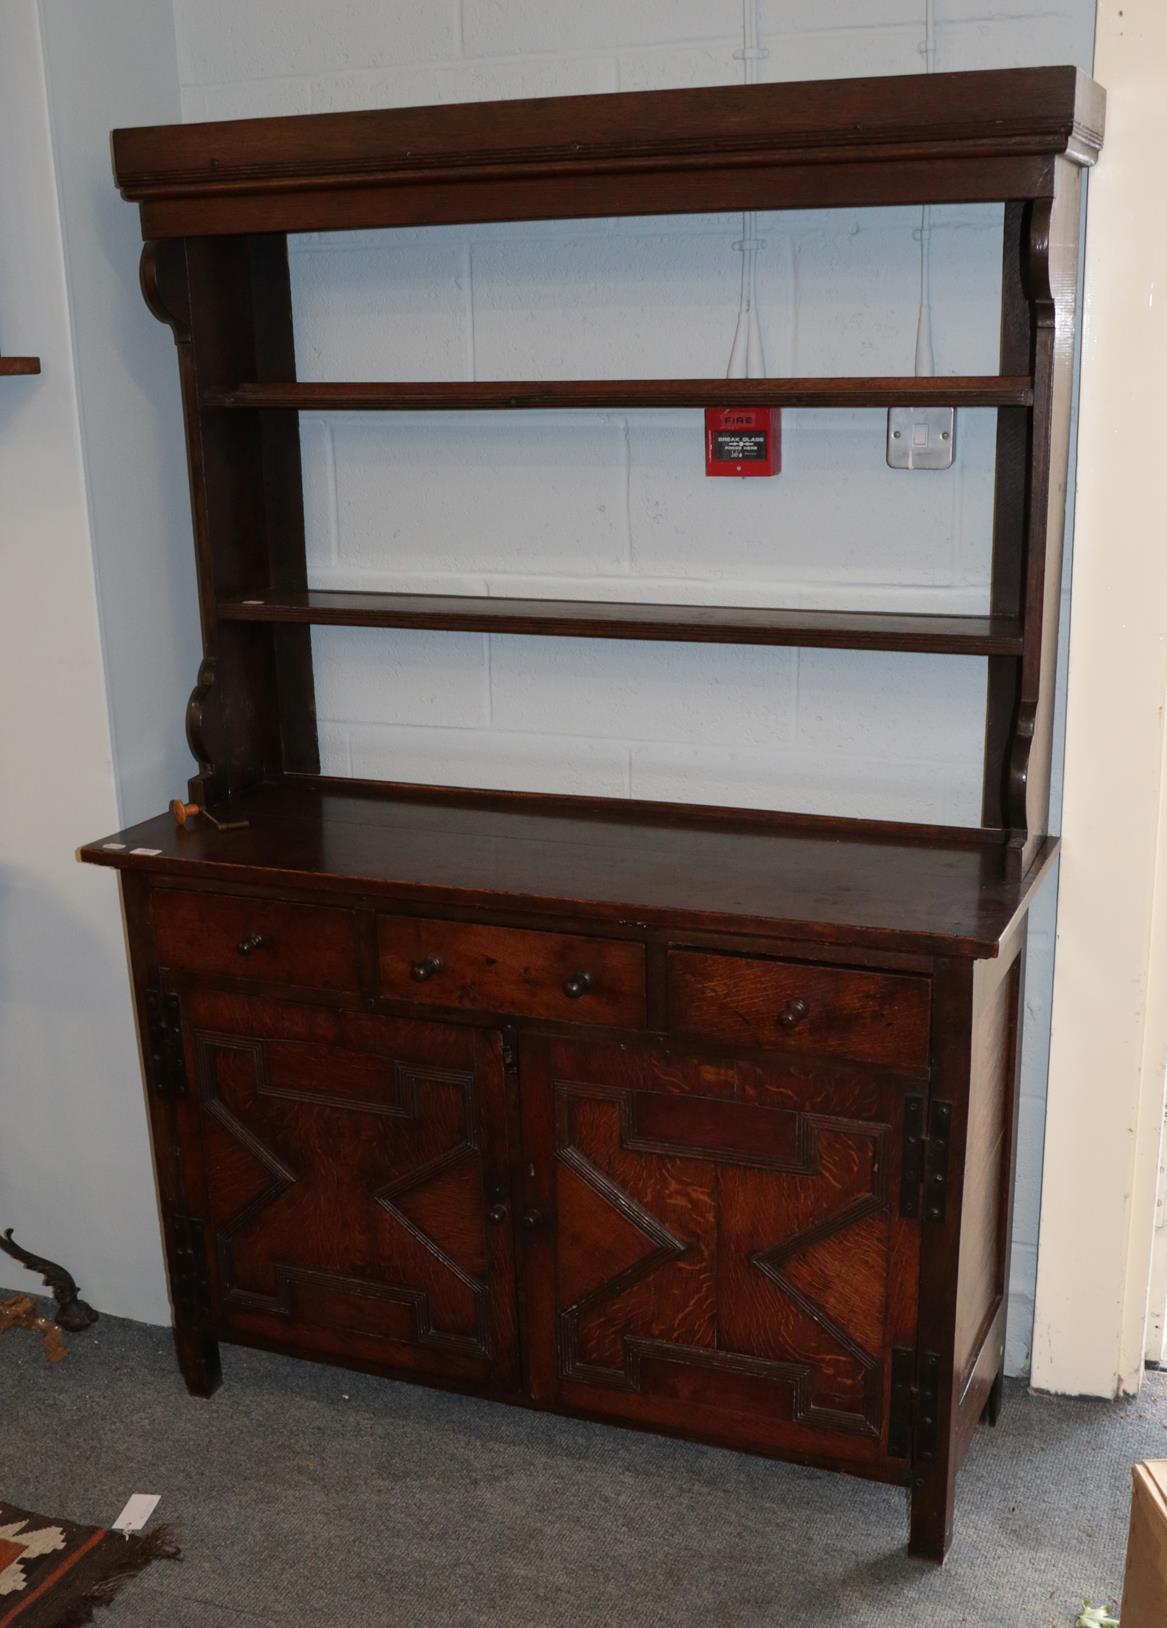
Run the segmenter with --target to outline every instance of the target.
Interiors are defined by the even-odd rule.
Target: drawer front
[[[776,1047],[795,1052],[845,1056],[863,1062],[912,1066],[929,1063],[930,984],[927,978],[676,950],[669,955],[669,1005],[671,1029],[679,1033],[743,1046]]]
[[[436,920],[383,916],[378,918],[378,953],[381,992],[394,998],[431,1005],[616,1026],[638,1026],[644,1022],[645,998],[644,948],[640,944],[510,928]]]
[[[358,989],[354,927],[351,915],[343,910],[224,895],[161,890],[154,892],[152,910],[159,963],[169,968],[210,975],[222,975],[293,986],[351,990]]]

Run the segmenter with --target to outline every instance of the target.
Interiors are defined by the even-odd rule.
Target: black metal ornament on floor
[[[29,1270],[40,1275],[46,1287],[50,1289],[58,1307],[55,1321],[61,1328],[74,1333],[82,1331],[97,1321],[100,1314],[79,1297],[77,1282],[65,1268],[47,1259],[34,1255],[15,1242],[12,1235],[13,1229],[9,1228],[0,1234],[0,1249]]]

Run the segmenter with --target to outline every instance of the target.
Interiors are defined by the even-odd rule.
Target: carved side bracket
[[[202,807],[213,806],[227,794],[218,760],[220,755],[212,743],[212,738],[221,722],[222,693],[216,687],[218,659],[214,654],[205,656],[200,665],[196,683],[188,700],[185,717],[186,737],[191,752],[198,764],[198,773],[188,782],[189,796]]]
[[[1053,212],[1053,198],[1034,199],[1030,207],[1027,234],[1022,269],[1025,292],[1033,310],[1034,320],[1038,326],[1050,326],[1054,320],[1056,303],[1051,274],[1051,251]]]
[[[179,240],[146,240],[140,258],[140,286],[145,303],[155,318],[171,327],[176,344],[189,344],[191,337],[189,298],[185,268],[182,261],[183,247]]]
[[[1024,236],[1021,272],[1024,292],[1031,309],[1034,343],[1032,362],[1035,380],[1031,466],[1034,488],[1028,492],[1022,590],[1027,602],[1027,620],[1033,617],[1042,589],[1032,587],[1035,569],[1038,584],[1045,578],[1049,520],[1048,505],[1051,448],[1058,298],[1055,287],[1054,198],[1037,198],[1030,203]],[[1031,759],[1038,733],[1042,682],[1053,679],[1040,647],[1057,636],[1057,628],[1044,625],[1045,617],[1038,621],[1040,645],[1033,645],[1034,633],[1027,631],[1027,649],[1023,664],[1021,690],[1009,744],[1005,792],[1005,825],[1015,833],[1012,845],[1023,850],[1031,835],[1029,797]]]
[[[1020,703],[1010,746],[1007,776],[1007,825],[1014,831],[1024,831],[1028,822],[1027,801],[1029,762],[1035,734],[1037,709],[1036,702],[1027,700]]]

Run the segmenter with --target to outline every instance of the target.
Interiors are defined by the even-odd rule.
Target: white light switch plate
[[[913,408],[890,408],[888,414],[887,462],[892,469],[915,470],[943,470],[952,466],[955,454],[955,410],[950,407],[917,407]]]

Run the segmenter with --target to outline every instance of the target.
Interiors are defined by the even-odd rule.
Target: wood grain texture
[[[427,1025],[199,989],[184,995],[185,1025],[197,1117],[183,1151],[201,1181],[200,1205],[216,1240],[213,1282],[219,1329],[284,1338],[293,1348],[369,1352],[404,1369],[514,1384],[517,1358],[502,1065],[497,1041],[472,1029]],[[506,1212],[498,1224],[487,1213],[499,1201]]]
[[[277,594],[258,589],[254,594],[220,602],[221,620],[363,627],[402,627],[523,634],[630,639],[1018,656],[1024,648],[1020,618],[888,613],[789,611],[763,608],[551,600],[319,590]]]
[[[529,919],[550,913],[589,922],[635,922],[678,929],[722,930],[906,952],[993,955],[1005,929],[1023,907],[1057,844],[1019,881],[1005,879],[1001,850],[949,833],[902,827],[884,832],[856,822],[707,811],[627,802],[332,783],[327,789],[287,781],[237,800],[231,812],[252,821],[247,830],[219,833],[202,820],[179,831],[168,815],[82,848],[86,862],[229,885],[317,889],[427,904],[514,910]]]
[[[644,946],[620,941],[401,916],[379,915],[377,929],[380,991],[386,995],[430,1005],[615,1026],[640,1027],[645,1017]]]
[[[928,980],[820,966],[674,950],[669,957],[669,1009],[671,1024],[678,1033],[742,1047],[776,1047],[788,1051],[837,1055],[877,1064],[927,1065],[930,1048],[930,990]]]
[[[819,205],[919,201],[949,197],[958,171],[965,196],[979,195],[986,171],[995,197],[1028,196],[1054,154],[1069,153],[1076,163],[1093,163],[1101,141],[1104,101],[1101,90],[1070,66],[577,97],[263,119],[113,132],[114,169],[124,196],[142,203],[147,229],[162,234],[388,224],[740,207],[789,207],[808,202],[816,180]]]
[[[422,411],[665,408],[760,405],[811,408],[883,407],[903,404],[984,407],[1027,406],[1033,401],[1032,379],[1025,375],[1006,377],[989,376],[762,379],[740,380],[711,379],[424,382],[242,382],[234,388],[206,393],[203,404],[210,408],[315,411]]]
[[[714,1074],[697,1061],[651,1049],[532,1041],[524,1055],[524,1158],[531,1162],[534,1200],[546,1206],[549,1224],[527,1241],[528,1296],[540,1383],[550,1397],[596,1414],[675,1425],[687,1409],[690,1427],[753,1436],[770,1445],[825,1434],[837,1453],[862,1463],[880,1458],[892,1236],[901,1224],[889,1199],[898,1170],[892,1129],[899,1107],[899,1087],[837,1078],[820,1096],[776,1066],[772,1081],[785,1106],[767,1106],[769,1075],[757,1064],[721,1066]]]
[[[1010,1183],[1018,1052],[1018,1029],[1021,962],[1019,956],[991,991],[978,1000],[971,1061],[972,1075],[965,1161],[965,1190],[958,1270],[955,1346],[959,1393],[963,1393],[981,1348],[984,1334],[1005,1297],[1007,1264],[1005,1231],[1010,1209],[1005,1187]]]
[[[959,1421],[959,1383],[955,1346],[956,1301],[959,1292],[958,1265],[963,1218],[966,1137],[970,1106],[972,1038],[975,1021],[975,962],[942,958],[936,964],[933,988],[933,1072],[930,1113],[938,1100],[946,1104],[950,1115],[947,1195],[942,1219],[929,1221],[920,1228],[919,1323],[917,1381],[926,1355],[936,1363],[937,1386],[932,1413],[935,1450],[928,1460],[916,1463],[911,1502],[909,1551],[934,1562],[943,1561],[953,1537]]]
[[[350,911],[222,895],[158,889],[153,896],[153,925],[158,961],[165,969],[326,989],[356,990],[358,984],[354,920]]]

